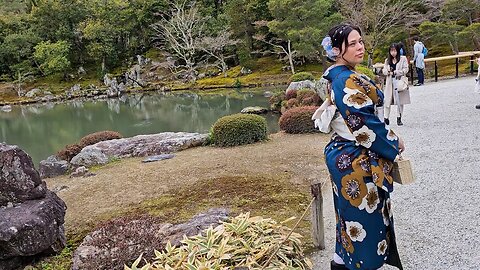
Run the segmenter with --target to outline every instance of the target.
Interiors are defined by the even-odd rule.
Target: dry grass
[[[158,199],[165,195],[171,196],[177,191],[187,187],[195,187],[195,193],[210,192],[208,196],[215,197],[212,192],[217,191],[224,194],[229,194],[226,179],[233,179],[234,186],[242,188],[242,179],[258,181],[262,179],[273,179],[290,184],[308,193],[310,181],[315,178],[326,178],[326,172],[323,160],[323,147],[329,138],[323,134],[293,135],[278,133],[270,136],[270,140],[266,142],[231,148],[201,147],[191,149],[177,153],[175,158],[155,163],[141,163],[141,158],[124,159],[95,170],[96,176],[85,178],[74,178],[62,177],[46,180],[50,189],[68,185],[68,189],[62,191],[57,194],[67,203],[66,228],[68,232],[90,224],[94,224],[112,213],[127,209],[138,208],[139,204],[146,201]],[[245,185],[255,189],[255,185],[246,181]],[[206,199],[200,198],[197,194],[191,198]],[[257,183],[260,188],[262,183]]]

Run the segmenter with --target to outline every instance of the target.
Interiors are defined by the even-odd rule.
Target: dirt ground
[[[293,135],[281,133],[270,135],[269,141],[231,148],[219,148],[211,146],[194,148],[176,153],[173,159],[149,163],[141,163],[142,158],[134,158],[124,159],[94,170],[95,176],[83,178],[70,178],[66,176],[46,180],[49,189],[57,190],[63,187],[57,194],[67,203],[66,226],[67,232],[87,224],[92,224],[111,213],[138,206],[143,202],[169,194],[182,187],[195,187],[195,184],[217,178],[234,177],[253,177],[264,176],[289,182],[294,187],[308,192],[310,182],[314,179],[327,180],[327,174],[323,158],[323,148],[329,139],[329,135],[319,134]],[[202,192],[197,188],[194,192]],[[213,188],[210,184],[208,189]]]

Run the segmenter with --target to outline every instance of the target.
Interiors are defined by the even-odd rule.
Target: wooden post
[[[413,86],[414,82],[414,75],[413,66],[414,68],[413,64],[410,64],[410,75],[411,83]]]
[[[471,59],[470,64],[470,70],[471,74],[474,74],[474,57],[473,55],[469,58]]]
[[[312,213],[311,217],[312,229],[312,235],[314,247],[322,250],[325,249],[324,225],[323,214],[323,199],[321,187],[322,187],[322,183],[318,180],[313,180],[311,184],[311,191],[314,198],[314,202],[312,206]]]
[[[435,66],[435,82],[438,82],[438,68],[437,61],[434,62]]]
[[[459,76],[459,58],[454,59],[456,60],[456,73],[455,78],[458,78]]]

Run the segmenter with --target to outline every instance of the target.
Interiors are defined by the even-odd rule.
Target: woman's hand
[[[399,143],[399,151],[400,153],[404,152],[405,148],[405,144],[403,138],[399,137],[398,139]]]

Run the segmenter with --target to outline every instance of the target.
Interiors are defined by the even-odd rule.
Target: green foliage
[[[308,72],[300,72],[293,74],[290,78],[290,82],[295,82],[307,80],[311,80],[311,81],[315,80],[315,79],[312,73]]]
[[[421,35],[427,38],[431,42],[435,43],[436,45],[445,44],[450,46],[454,54],[457,54],[459,52],[458,45],[458,36],[456,33],[460,31],[466,27],[452,23],[446,23],[432,22],[428,21],[422,23],[419,28]]]
[[[287,241],[283,241],[289,233],[290,229],[271,219],[259,217],[250,217],[250,213],[245,213],[223,222],[222,226],[210,227],[200,235],[184,238],[179,247],[172,246],[169,241],[163,251],[155,251],[156,257],[153,264],[147,263],[143,268],[138,268],[142,256],[140,256],[131,268],[125,266],[125,270],[144,269],[183,269],[187,270],[202,269],[232,269],[248,265],[250,270],[260,270],[269,259],[272,250],[277,250],[278,245],[280,245],[277,254],[269,263],[267,269],[312,269],[313,266],[309,259],[305,257],[301,248],[301,235],[292,232]]]
[[[277,92],[272,95],[269,99],[270,107],[273,110],[280,111],[282,105],[282,101],[285,100],[285,94],[282,90],[281,92]]]
[[[356,67],[355,68],[358,73],[363,74],[367,76],[371,79],[373,80],[375,78],[375,74],[374,74],[373,70],[363,65],[356,65]]]
[[[227,147],[248,144],[268,139],[267,138],[267,126],[265,118],[258,115],[246,114],[235,114],[222,117],[216,121],[212,128],[213,132],[212,132],[215,145],[222,147]]]
[[[319,52],[320,42],[329,28],[343,20],[340,14],[335,12],[333,8],[334,1],[330,0],[269,0],[268,7],[274,19],[268,23],[269,30],[282,39],[291,41],[294,48],[300,56],[311,56]]]
[[[70,66],[70,62],[68,59],[68,55],[70,51],[70,45],[65,41],[60,41],[53,43],[47,41],[45,42],[41,42],[34,47],[35,51],[33,55],[36,61],[38,62],[40,70],[46,75],[52,74],[58,72],[65,72]]]
[[[288,133],[293,134],[312,133],[317,131],[314,126],[314,123],[311,118],[314,113],[318,107],[316,106],[307,106],[303,107],[298,107],[287,110],[280,118],[279,121],[280,129]]]

